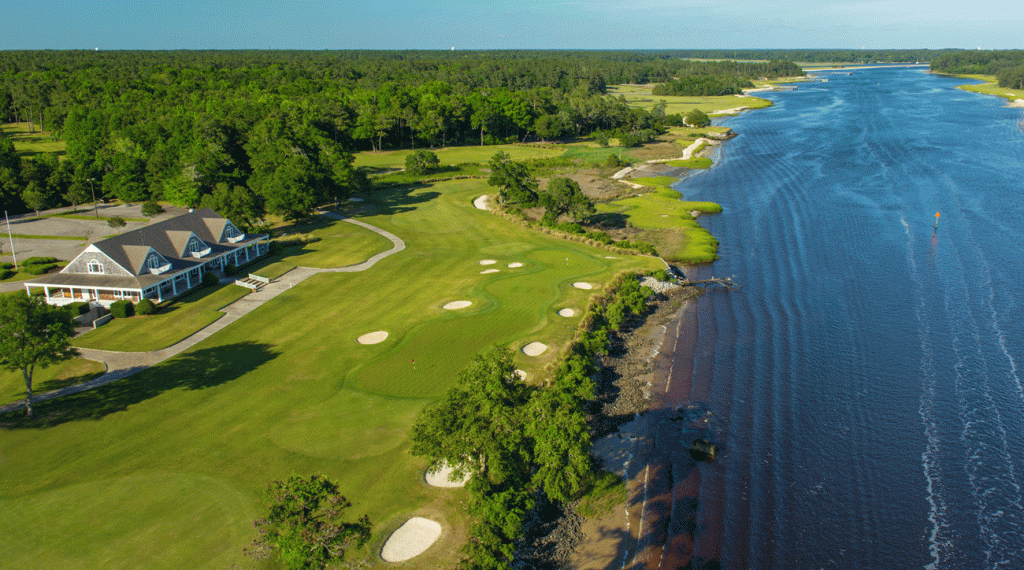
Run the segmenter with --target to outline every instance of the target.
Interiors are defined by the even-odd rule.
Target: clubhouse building
[[[25,282],[26,292],[42,287],[47,302],[54,305],[62,305],[80,301],[96,301],[106,307],[119,300],[139,301],[144,298],[159,302],[179,295],[200,285],[203,274],[209,272],[221,274],[227,265],[240,266],[269,252],[269,236],[265,234],[244,234],[230,221],[208,208],[204,208],[91,244],[58,273],[41,276]]]

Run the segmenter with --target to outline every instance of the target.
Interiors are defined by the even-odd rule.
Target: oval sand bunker
[[[573,309],[569,308],[564,308],[560,310],[559,310],[557,314],[563,317],[569,318],[575,316],[575,312]]]
[[[538,356],[542,354],[547,350],[547,346],[545,344],[538,342],[532,342],[522,348],[523,353],[529,356]]]
[[[382,549],[381,556],[386,562],[399,562],[411,559],[427,550],[440,536],[442,529],[441,525],[434,521],[420,517],[414,517],[405,523],[390,536]]]
[[[499,272],[499,270],[497,269],[488,269],[480,272],[482,273],[480,274],[490,274]]]
[[[376,332],[368,333],[361,336],[357,339],[358,343],[366,345],[376,344],[384,341],[388,336],[388,332],[384,331],[378,331]]]
[[[441,308],[448,310],[456,310],[466,308],[472,305],[471,301],[460,300],[462,301],[454,301],[446,304]]]
[[[593,289],[593,285],[589,283],[583,282],[577,282],[573,284],[574,287],[579,289],[588,290]]]
[[[454,469],[445,462],[440,465],[436,471],[427,471],[424,476],[425,481],[428,485],[436,487],[453,488],[464,487],[471,477],[470,473],[461,478],[453,481],[448,478]]]
[[[479,261],[480,266],[481,265],[492,265],[497,263],[497,261],[492,259],[486,259]]]
[[[508,264],[507,268],[518,268],[523,266],[523,263],[519,262],[515,262]]]

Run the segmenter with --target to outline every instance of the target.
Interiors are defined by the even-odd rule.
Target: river
[[[697,564],[730,569],[1024,568],[1024,134],[1017,125],[1022,110],[1005,107],[1002,99],[958,91],[959,80],[932,75],[919,68],[884,68],[822,74],[829,82],[800,84],[798,91],[767,94],[776,105],[725,120],[740,136],[722,145],[713,168],[676,185],[685,199],[718,201],[726,211],[700,220],[721,241],[720,259],[700,275],[735,276],[743,291],[707,294],[689,314],[695,345],[679,351],[694,370],[685,396],[665,404],[697,406],[711,411],[710,434],[721,449],[717,463],[695,465],[684,456],[675,461],[673,504],[666,507],[668,547],[659,567],[673,567],[672,548],[690,549]]]

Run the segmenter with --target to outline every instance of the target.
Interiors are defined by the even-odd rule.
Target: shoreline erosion
[[[616,399],[601,415],[618,418],[608,434],[594,441],[592,454],[600,460],[604,469],[624,478],[626,500],[600,516],[583,517],[573,513],[576,544],[567,567],[575,569],[624,569],[689,567],[692,562],[706,563],[718,560],[722,526],[718,503],[700,502],[701,485],[715,485],[719,477],[703,477],[704,468],[688,456],[690,437],[678,427],[689,422],[694,414],[707,414],[694,404],[707,398],[694,398],[695,358],[698,342],[698,306],[699,290],[682,291],[659,300],[643,321],[623,339],[625,355],[602,362],[602,373],[607,368],[613,377],[620,377]],[[704,268],[687,266],[683,272],[692,280],[706,272]],[[718,144],[723,141],[701,140],[686,149],[692,153],[700,142]],[[700,541],[695,541],[697,530],[702,528]],[[637,392],[642,393],[642,401],[637,401]]]

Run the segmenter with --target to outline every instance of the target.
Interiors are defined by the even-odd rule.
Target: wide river
[[[736,277],[742,291],[712,293],[698,301],[692,401],[713,411],[712,433],[723,450],[717,463],[700,465],[699,516],[691,528],[695,553],[706,553],[727,569],[1024,568],[1024,133],[1018,125],[1022,110],[1005,107],[1002,99],[958,91],[959,80],[930,75],[920,68],[886,68],[822,74],[829,82],[800,84],[798,91],[767,94],[776,106],[725,120],[740,136],[722,145],[715,167],[677,185],[686,199],[718,201],[726,211],[700,220],[721,241],[720,260],[701,274]]]

